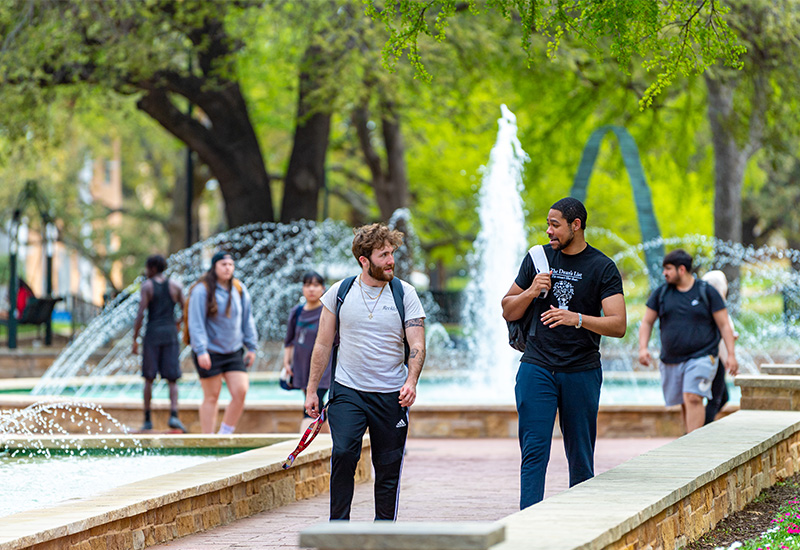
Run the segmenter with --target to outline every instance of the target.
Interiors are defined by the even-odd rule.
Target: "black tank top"
[[[148,305],[148,316],[147,327],[145,335],[145,341],[149,344],[167,344],[177,340],[177,332],[174,308],[175,302],[171,296],[169,288],[169,280],[167,279],[162,282],[158,282],[154,279],[150,279],[153,286],[153,294]]]

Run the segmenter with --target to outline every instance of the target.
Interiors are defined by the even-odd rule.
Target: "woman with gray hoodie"
[[[200,423],[203,433],[214,433],[218,409],[218,400],[224,378],[232,399],[225,411],[218,434],[232,434],[244,408],[245,397],[249,387],[247,368],[254,363],[257,346],[257,337],[250,295],[242,283],[234,278],[234,260],[228,252],[218,252],[212,258],[210,268],[191,289],[188,308],[188,325],[193,356],[203,391],[203,401],[199,410]]]

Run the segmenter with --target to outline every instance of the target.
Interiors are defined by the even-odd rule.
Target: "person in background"
[[[727,367],[732,376],[738,372],[738,363],[735,356],[734,339],[725,302],[717,291],[705,281],[697,281],[692,272],[693,257],[681,248],[667,253],[662,262],[665,283],[656,289],[648,299],[639,332],[639,362],[647,367],[651,361],[648,345],[655,319],[660,321],[661,344],[660,367],[663,392],[666,406],[681,405],[684,425],[688,434],[704,425],[706,415],[703,398],[712,398],[711,386],[717,371],[716,359],[721,338],[727,349]]]
[[[713,421],[726,403],[728,402],[729,398],[725,377],[726,366],[728,354],[727,349],[721,340],[719,347],[719,354],[717,371],[711,386],[712,397],[706,401],[706,409],[705,425]],[[716,289],[724,300],[727,300],[728,284],[727,279],[723,271],[717,270],[713,270],[706,273],[702,278],[706,282]],[[728,320],[733,332],[734,340],[738,340],[738,334],[735,329],[733,321],[729,313]]]
[[[306,303],[293,307],[288,319],[286,336],[284,342],[284,353],[282,378],[291,380],[292,389],[301,389],[305,397],[309,376],[311,357],[319,326],[319,322],[323,306],[320,300],[325,291],[325,284],[324,279],[318,272],[310,271],[304,274],[302,278],[302,293]],[[320,406],[324,408],[325,396],[330,386],[331,370],[330,362],[319,383],[317,391]],[[311,418],[304,410],[304,418],[300,428],[301,433],[312,422]]]
[[[163,274],[167,267],[167,262],[162,255],[153,255],[147,258],[145,268],[147,280],[141,286],[139,308],[134,323],[132,354],[138,355],[138,336],[143,323],[144,313],[147,309],[148,319],[143,343],[142,366],[142,375],[145,381],[143,394],[144,406],[144,422],[141,430],[152,430],[151,408],[152,388],[155,377],[159,375],[168,382],[170,402],[170,417],[168,423],[170,428],[186,432],[186,428],[178,417],[178,393],[177,382],[182,376],[179,359],[178,326],[182,320],[175,318],[175,305],[183,307],[183,289],[179,282],[166,278]]]
[[[232,434],[244,409],[245,397],[249,387],[247,369],[255,360],[257,345],[257,336],[249,291],[239,280],[234,278],[234,260],[228,252],[218,252],[212,258],[210,268],[191,290],[188,308],[188,324],[191,348],[203,391],[203,400],[199,412],[202,433],[213,433],[215,428],[219,396],[224,378],[232,399],[225,411],[218,434]]]

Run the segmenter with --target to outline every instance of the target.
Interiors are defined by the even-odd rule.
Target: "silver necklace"
[[[368,318],[371,319],[373,318],[373,313],[378,305],[379,299],[382,293],[386,286],[385,283],[382,287],[381,290],[376,297],[369,296],[371,300],[375,300],[375,304],[373,306],[371,311],[367,303],[365,294],[368,296],[365,292],[359,276],[359,286],[361,291],[362,299],[366,308],[368,312]]]

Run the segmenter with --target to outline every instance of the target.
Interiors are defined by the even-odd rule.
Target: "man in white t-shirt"
[[[337,282],[322,297],[323,309],[312,357],[305,405],[306,411],[313,419],[320,415],[320,406],[316,391],[320,379],[328,363],[337,331],[337,309],[339,344],[327,413],[333,442],[330,485],[330,520],[349,520],[354,487],[354,480],[364,434],[369,428],[372,460],[375,473],[375,520],[396,520],[400,478],[408,429],[408,409],[416,400],[416,387],[425,359],[424,311],[414,287],[398,279],[394,281],[394,252],[402,243],[403,234],[379,223],[355,229],[352,251],[362,269],[360,276]],[[405,358],[404,335],[409,348],[407,365]],[[405,309],[403,323],[397,305]],[[343,283],[347,294],[339,296]]]

